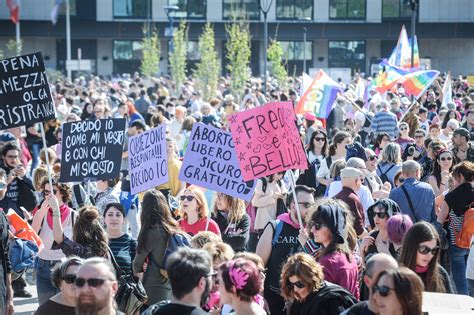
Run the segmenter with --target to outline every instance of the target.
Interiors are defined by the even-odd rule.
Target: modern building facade
[[[92,60],[92,72],[101,75],[111,75],[137,71],[140,63],[142,30],[144,24],[149,23],[156,27],[160,38],[163,59],[160,68],[166,73],[169,44],[169,21],[164,9],[167,5],[176,5],[180,8],[174,15],[175,27],[180,19],[185,19],[189,26],[188,62],[191,68],[198,60],[197,41],[206,21],[213,24],[216,36],[216,48],[223,61],[223,74],[225,70],[225,25],[231,22],[233,14],[243,8],[251,33],[251,66],[254,76],[263,73],[264,46],[263,41],[263,15],[259,10],[258,0],[69,0],[71,9],[71,35],[72,59],[77,60],[79,51],[82,59]],[[371,64],[389,56],[395,44],[402,25],[406,25],[409,35],[411,12],[409,0],[261,0],[263,4],[272,2],[268,12],[268,34],[282,43],[287,60],[288,72],[292,74],[300,74],[303,67],[303,58],[306,57],[307,68],[349,68],[353,71],[370,72]],[[456,74],[474,74],[474,0],[419,0],[416,22],[416,32],[419,44],[420,57],[431,60],[431,68]],[[65,15],[60,15],[56,25],[52,24],[50,14],[55,0],[21,0],[20,25],[24,53],[42,50],[47,67],[64,71],[66,56],[66,36]],[[15,25],[9,20],[9,12],[5,1],[0,1],[0,49],[5,49],[7,41],[15,38]],[[306,46],[302,39],[306,28]]]

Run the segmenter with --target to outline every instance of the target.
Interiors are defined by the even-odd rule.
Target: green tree
[[[140,70],[143,76],[150,77],[158,74],[159,69],[160,55],[161,51],[159,39],[155,28],[151,33],[149,37],[147,36],[148,32],[146,24],[143,28],[143,34],[142,47],[143,55],[140,67]]]
[[[216,92],[220,73],[220,62],[215,47],[215,37],[213,29],[209,23],[207,23],[204,28],[203,32],[199,39],[199,48],[200,60],[194,73],[198,89],[202,92],[204,100],[208,100],[214,96]]]
[[[268,59],[271,63],[272,68],[272,72],[276,79],[280,88],[285,90],[288,75],[283,62],[283,50],[281,44],[276,40],[272,39],[268,48],[267,53]]]
[[[23,46],[23,41],[21,38],[19,44],[15,39],[11,39],[7,42],[6,46],[7,50],[8,50],[11,57],[19,55],[21,55]]]
[[[176,91],[180,90],[186,78],[186,68],[187,46],[187,27],[184,21],[180,23],[177,31],[173,35],[173,41],[172,39],[173,48],[169,54],[169,61],[170,65],[171,75],[176,84],[175,87]]]
[[[250,36],[248,24],[243,21],[236,21],[234,20],[232,24],[226,26],[226,30],[228,38],[226,45],[228,63],[227,68],[229,70],[231,77],[231,92],[239,98],[243,95],[244,86],[249,79],[251,74],[249,65],[251,53],[250,42],[251,37]]]

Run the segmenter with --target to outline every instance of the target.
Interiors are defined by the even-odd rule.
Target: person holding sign
[[[182,219],[179,221],[181,229],[192,236],[201,231],[210,231],[220,236],[220,229],[216,222],[209,217],[209,211],[207,202],[203,192],[195,186],[189,186],[180,197],[181,203],[181,211],[183,214]]]
[[[176,142],[172,138],[168,137],[166,139],[166,146],[168,161],[168,173],[169,181],[163,185],[159,185],[157,189],[161,191],[167,199],[169,195],[176,197],[180,195],[184,191],[185,187],[185,183],[179,180],[178,178],[182,163],[179,159],[177,155]]]
[[[289,213],[282,214],[274,222],[273,220],[267,223],[257,245],[256,253],[261,257],[267,269],[267,274],[264,285],[264,296],[268,303],[269,308],[272,315],[281,315],[285,314],[284,309],[285,304],[283,299],[280,294],[280,282],[281,268],[289,256],[297,252],[301,252],[303,249],[298,239],[300,232],[303,227],[299,225],[296,203],[298,203],[301,213],[302,220],[306,217],[307,212],[314,204],[314,189],[303,185],[297,185],[295,188],[296,199],[295,201],[292,193],[288,195],[287,203],[289,207]]]

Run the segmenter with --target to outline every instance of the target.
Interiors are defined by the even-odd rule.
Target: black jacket
[[[218,225],[220,229],[223,241],[229,245],[233,248],[235,252],[240,252],[245,251],[249,239],[249,235],[250,221],[249,216],[245,213],[241,220],[234,225],[229,226],[227,218],[222,211],[218,211],[216,216],[213,217],[214,220]],[[236,233],[237,229],[241,231],[240,233]]]

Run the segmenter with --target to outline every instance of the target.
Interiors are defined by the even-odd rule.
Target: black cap
[[[457,129],[453,132],[453,136],[458,135],[466,137],[466,138],[469,142],[470,138],[470,133],[466,128],[462,128],[462,127]]]

